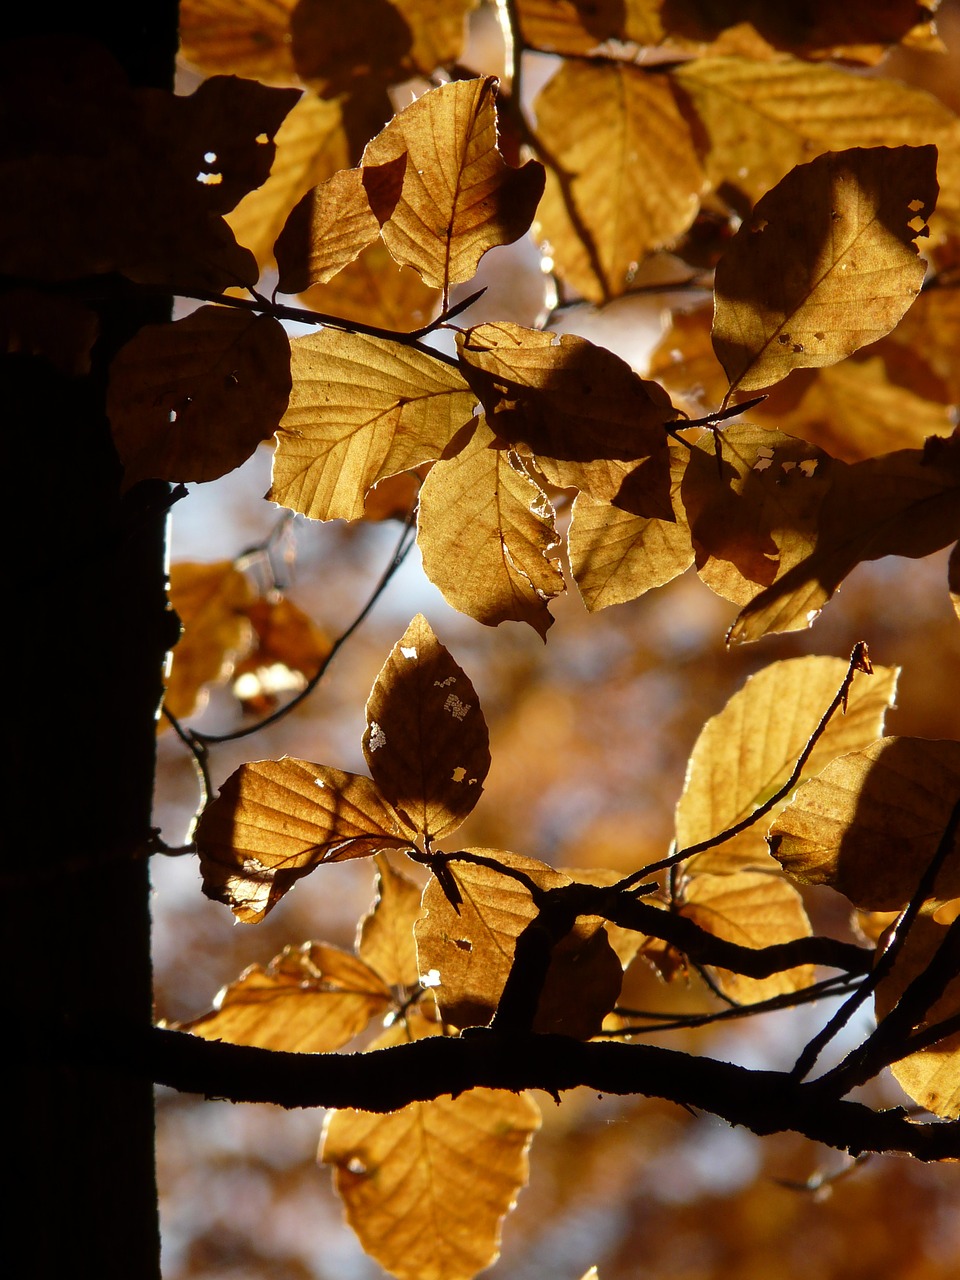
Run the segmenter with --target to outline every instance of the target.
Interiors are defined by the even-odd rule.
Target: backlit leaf
[[[682,573],[693,563],[694,555],[684,509],[679,501],[679,489],[689,453],[682,446],[670,446],[671,495],[675,517],[673,521],[635,516],[615,506],[597,501],[582,492],[575,500],[568,536],[568,546],[571,570],[587,609],[593,611],[636,598],[652,588],[663,585]]]
[[[675,239],[693,223],[706,184],[691,134],[678,108],[667,78],[625,64],[566,62],[548,82],[535,101],[538,137],[551,161],[545,197],[536,217],[540,236],[546,243],[557,274],[586,298],[597,302],[628,290],[639,264],[651,252]]]
[[[540,1123],[540,1112],[529,1094],[514,1095],[503,1090],[472,1089],[458,1095],[410,1105],[387,1116],[342,1109],[331,1114],[325,1127],[320,1160],[335,1167],[335,1187],[345,1206],[347,1218],[366,1251],[399,1280],[469,1280],[498,1257],[501,1223],[528,1177],[527,1149]],[[397,1027],[379,1039],[374,1047],[399,1043],[410,1034]]]
[[[436,463],[424,482],[420,496],[418,535],[425,573],[455,608],[490,626],[509,620],[527,622],[544,638],[553,621],[548,605],[565,587],[556,556],[557,541],[553,509],[539,486],[526,474],[514,452],[483,423],[479,424],[469,444],[453,458]]]
[[[262,714],[274,709],[277,676],[284,670],[288,674],[286,688],[297,691],[316,675],[331,650],[331,638],[286,596],[278,599],[258,600],[246,610],[254,632],[254,643],[250,651],[234,668],[234,692],[246,710],[254,710]]]
[[[543,168],[532,160],[520,169],[507,167],[498,149],[494,99],[496,80],[489,78],[450,83],[427,93],[400,112],[365,149],[363,166],[384,164],[407,152],[408,158],[401,197],[392,217],[383,230],[384,241],[397,262],[414,267],[427,283],[447,291],[451,285],[471,279],[483,254],[490,248],[515,241],[528,230],[543,189]]]
[[[395,869],[384,856],[377,856],[377,898],[371,911],[362,919],[358,934],[357,955],[391,986],[412,986],[417,983],[419,971],[413,928],[421,912],[422,887]]]
[[[858,907],[883,911],[900,909],[910,901],[935,853],[960,792],[960,742],[902,738],[887,738],[830,763],[819,776],[808,781],[771,827],[770,849],[788,874],[803,883],[832,885]],[[940,901],[960,896],[960,838],[956,835],[929,898]]]
[[[290,404],[278,431],[270,499],[316,519],[359,519],[363,513],[363,497],[379,480],[439,457],[460,427],[471,420],[476,399],[456,369],[414,348],[370,336],[325,329],[291,341],[292,390]]]
[[[409,845],[396,818],[368,778],[286,757],[278,761],[261,761],[241,766],[225,783],[218,796],[204,811],[197,828],[196,838],[205,895],[228,905],[242,922],[258,922],[298,880],[323,862],[338,861]]]
[[[126,487],[140,480],[211,481],[241,465],[275,431],[286,408],[290,387],[288,338],[276,318],[207,305],[176,322],[146,326],[118,353],[111,366],[107,402],[114,442],[125,469]]]
[[[381,976],[354,955],[325,943],[306,943],[299,947],[288,946],[266,966],[253,965],[219,993],[213,1011],[178,1027],[203,1038],[285,1052],[319,1053],[337,1050],[365,1029],[371,1020],[388,1012],[393,999]]]
[[[440,291],[426,285],[415,270],[395,263],[382,241],[378,240],[364,250],[356,260],[339,272],[328,284],[315,286],[300,298],[303,304],[318,311],[369,325],[404,332],[425,327],[438,312],[441,296]]]
[[[464,376],[484,405],[489,425],[497,435],[535,456],[538,468],[549,482],[560,487],[576,487],[635,514],[671,519],[669,457],[664,423],[675,416],[667,396],[657,384],[641,379],[622,359],[578,336],[527,329],[511,323],[483,324],[456,337]]]
[[[289,32],[290,17],[297,0],[181,0],[179,7],[180,54],[191,64],[208,73],[232,74],[271,83],[295,84],[296,76],[290,51]]]
[[[235,660],[249,649],[254,637],[248,613],[254,602],[254,592],[247,576],[235,568],[232,560],[210,563],[175,562],[171,565],[169,594],[171,603],[183,626],[183,632],[173,651],[171,670],[167,678],[164,705],[179,720],[193,713],[204,686],[223,678],[232,670]]]
[[[728,247],[717,267],[713,344],[733,388],[747,392],[779,381],[793,369],[831,365],[893,329],[920,290],[926,267],[914,244],[936,202],[936,148],[876,148],[827,153],[809,164],[798,166],[761,200]]]
[[[487,727],[472,683],[433,632],[423,615],[416,615],[378,675],[366,706],[367,727],[362,741],[365,758],[379,790],[418,835],[436,839],[454,831],[475,807],[490,765]]]

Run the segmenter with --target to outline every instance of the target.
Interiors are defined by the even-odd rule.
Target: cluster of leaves
[[[216,480],[276,433],[271,500],[312,520],[412,517],[412,482],[423,567],[453,606],[486,624],[523,621],[545,639],[564,583],[560,552],[589,611],[631,600],[695,567],[708,588],[739,605],[731,642],[808,627],[857,563],[890,555],[925,557],[960,537],[960,432],[955,429],[960,121],[930,95],[837,64],[877,62],[891,43],[935,44],[927,13],[910,4],[809,6],[802,23],[763,4],[726,7],[639,0],[594,6],[521,0],[498,6],[513,53],[509,89],[460,65],[470,1],[370,0],[348,7],[325,0],[246,5],[190,0],[183,4],[184,55],[214,75],[187,98],[130,89],[106,57],[70,44],[7,68],[4,91],[29,104],[30,135],[7,140],[2,163],[20,198],[6,215],[3,272],[23,284],[4,317],[10,346],[46,352],[68,373],[83,373],[97,332],[93,303],[132,290],[178,293],[205,304],[184,318],[143,328],[112,363],[107,410],[127,482]],[[524,1083],[559,1090],[581,1082],[678,1098],[764,1132],[789,1127],[847,1149],[904,1149],[927,1158],[958,1154],[959,1086],[960,743],[880,737],[897,678],[865,657],[783,661],[756,675],[702,731],[677,808],[674,851],[633,873],[560,871],[509,850],[440,850],[477,804],[490,762],[486,727],[472,683],[418,616],[390,655],[370,695],[363,746],[370,778],[291,758],[242,766],[202,814],[196,835],[206,893],[255,923],[304,875],[331,861],[376,855],[380,894],[352,953],[311,941],[245,973],[189,1031],[196,1038],[297,1054],[329,1054],[386,1019],[373,1061],[454,1062],[412,1042],[455,1042],[459,1077],[406,1079],[390,1116],[339,1108],[328,1124],[323,1149],[363,1245],[398,1276],[471,1277],[495,1256],[500,1223],[526,1176],[526,1148],[540,1120]],[[756,1012],[844,994],[843,1009],[764,1096],[708,1058],[699,1077],[625,1043],[651,1026],[619,1001],[625,973],[643,963],[669,979],[696,969],[734,1009]],[[504,320],[460,326],[452,290],[473,280],[483,255],[533,227],[564,297],[602,305],[640,290],[655,259],[695,305],[674,317],[646,377],[594,342]],[[173,597],[187,625],[167,697],[174,719],[239,656],[255,671],[276,662],[314,683],[331,646],[289,603],[251,589],[246,564],[180,567]],[[797,885],[829,884],[858,909],[864,946],[814,936]],[[943,1121],[919,1127],[841,1099],[890,1064],[907,1095]],[[831,1072],[805,1083],[825,1043],[872,996],[878,1029]],[[528,111],[520,84],[523,54],[552,54],[553,71]],[[394,115],[397,87],[418,78],[432,85]],[[430,872],[425,886],[398,870],[398,854]],[[960,614],[960,551],[953,549],[949,587]],[[51,213],[51,186],[76,216]],[[315,331],[288,339],[291,318]]]

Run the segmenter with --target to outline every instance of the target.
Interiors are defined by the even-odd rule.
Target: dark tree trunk
[[[4,1201],[10,1216],[5,1252],[17,1277],[146,1280],[159,1276],[159,1241],[154,1170],[152,1085],[104,1070],[67,1067],[42,1046],[70,1025],[147,1024],[151,1017],[148,843],[154,762],[155,714],[161,690],[161,664],[171,631],[164,604],[164,485],[141,485],[125,498],[103,406],[110,355],[144,322],[163,317],[125,305],[100,310],[101,331],[89,377],[67,376],[41,356],[7,355],[0,360],[0,408],[8,442],[7,511],[21,499],[5,545],[19,585],[8,596],[7,737],[9,840],[3,871],[6,1020],[4,1145],[8,1156]],[[4,18],[3,39],[74,33],[110,47],[136,84],[170,85],[176,41],[176,2],[156,0],[118,7],[96,0],[89,4],[20,5]]]

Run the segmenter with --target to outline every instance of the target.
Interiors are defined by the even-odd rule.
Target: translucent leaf
[[[359,519],[363,513],[363,497],[379,480],[440,456],[460,427],[471,420],[476,399],[459,373],[446,364],[411,347],[373,337],[326,329],[291,340],[292,388],[289,407],[278,431],[270,499],[314,519]]]
[[[516,13],[524,43],[539,50],[569,55],[587,54],[609,39],[632,41],[642,45],[658,43],[664,35],[660,12],[663,0],[600,0],[587,4],[573,0],[517,0]]]
[[[326,282],[359,256],[362,251],[378,239],[383,222],[390,216],[399,197],[406,161],[404,154],[388,164],[340,171],[305,196],[291,213],[275,245],[280,291],[287,293],[300,293],[312,285]]]
[[[377,856],[377,898],[372,909],[361,921],[356,954],[389,985],[399,987],[414,986],[420,977],[413,928],[421,912],[421,886],[400,873],[383,856]]]
[[[669,454],[663,424],[675,416],[667,396],[657,384],[642,379],[618,356],[579,337],[532,330],[507,322],[480,325],[457,336],[461,366],[470,385],[482,401],[490,428],[505,440],[532,453],[545,479],[560,487],[576,487],[635,514],[671,520]]]
[[[394,262],[382,241],[378,240],[363,251],[356,260],[344,268],[326,285],[313,286],[301,299],[302,304],[318,311],[369,325],[404,332],[425,327],[437,313],[441,298],[440,291],[427,286],[412,268],[400,266]]]
[[[186,61],[209,74],[232,74],[275,84],[296,84],[296,76],[290,51],[289,20],[298,0],[181,0],[179,7],[180,54]]]
[[[487,866],[455,861],[446,868],[464,899],[455,912],[438,881],[432,879],[423,894],[423,915],[415,928],[421,972],[437,971],[440,981],[435,993],[444,1021],[461,1028],[489,1023],[497,1007],[510,969],[517,939],[538,913],[528,889],[515,878]],[[623,971],[599,918],[581,917],[566,938],[555,949],[534,1022],[535,1032],[556,1033],[584,1039],[596,1034],[619,995]],[[535,860],[493,849],[466,850],[522,872],[546,890],[571,883],[567,876]]]
[[[416,833],[434,839],[453,832],[476,806],[490,765],[487,727],[472,683],[433,632],[423,615],[416,615],[378,675],[366,706],[367,727],[363,737],[363,751],[372,775],[380,791]]]
[[[338,861],[409,845],[395,817],[369,779],[294,758],[245,764],[231,775],[216,798],[204,811],[197,828],[196,838],[205,895],[228,905],[241,921],[258,922],[297,881],[323,862]]]
[[[930,1047],[911,1054],[892,1065],[891,1070],[904,1092],[916,1103],[937,1115],[954,1120],[960,1117],[960,1030]],[[878,986],[875,997],[877,1021],[882,1021],[895,1005],[909,983],[929,967],[945,937],[945,926],[922,914],[913,922],[891,972]],[[923,1025],[930,1026],[949,1018],[956,1018],[960,1010],[960,975],[952,977],[939,1000],[929,1010]]]
[[[391,992],[377,973],[354,955],[322,943],[306,943],[298,947],[288,946],[265,967],[254,964],[219,993],[213,1011],[178,1027],[203,1038],[285,1052],[319,1053],[337,1050],[365,1029],[371,1019],[386,1013],[392,1004]]]
[[[692,920],[713,935],[743,946],[758,948],[783,943],[799,937],[811,936],[812,930],[798,891],[778,875],[770,872],[741,870],[731,874],[698,873],[681,887],[682,905],[679,913]],[[723,992],[740,1003],[748,1004],[807,987],[815,980],[812,964],[781,971],[759,980],[724,970],[717,970],[717,982]]]
[[[655,587],[663,585],[681,574],[693,563],[694,555],[684,509],[679,500],[679,489],[688,456],[686,448],[672,445],[669,450],[671,471],[671,500],[675,517],[673,521],[635,516],[615,506],[597,501],[582,493],[576,498],[568,534],[568,546],[571,570],[587,609],[593,611],[636,598]]]
[[[501,1223],[528,1177],[527,1150],[540,1122],[540,1112],[529,1094],[514,1095],[502,1090],[472,1089],[454,1098],[446,1096],[424,1103],[415,1103],[391,1114],[379,1115],[350,1110],[334,1111],[327,1120],[320,1159],[335,1167],[335,1187],[345,1206],[347,1218],[366,1251],[399,1280],[469,1280],[498,1257]],[[376,1044],[397,1043],[404,1034],[399,1028]]]
[[[421,74],[429,77],[440,67],[450,67],[461,59],[465,43],[467,19],[480,0],[392,0],[407,22],[412,35],[410,58],[413,68]]]
[[[727,249],[717,267],[713,343],[732,387],[745,392],[775,383],[794,369],[831,365],[893,329],[921,288],[926,267],[914,246],[937,199],[936,148],[877,148],[826,154],[795,169],[760,200]]]
[[[248,650],[254,636],[248,612],[254,602],[254,593],[248,578],[235,567],[231,560],[211,563],[175,562],[170,569],[170,601],[183,626],[183,632],[173,651],[171,668],[167,678],[164,704],[174,716],[181,720],[191,714],[205,685],[224,678],[232,668],[237,657]]]
[[[408,159],[401,197],[393,216],[383,229],[383,239],[397,262],[415,267],[426,283],[447,291],[451,285],[471,279],[483,254],[492,247],[514,242],[528,230],[543,189],[543,168],[532,160],[520,169],[508,168],[498,150],[493,77],[449,83],[422,96],[398,114],[364,150],[363,165],[381,165],[406,152]]]
[[[552,161],[545,196],[537,215],[540,239],[546,241],[556,273],[586,298],[597,302],[627,291],[640,263],[650,252],[674,240],[693,223],[706,184],[690,130],[679,110],[667,78],[626,64],[568,62],[550,79],[535,101],[538,137]]]
[[[290,388],[289,343],[282,325],[275,318],[207,305],[176,322],[145,326],[122,348],[111,365],[107,402],[114,442],[125,469],[124,484],[128,487],[140,480],[205,481],[216,479],[242,464],[275,431],[287,405]]]
[[[807,782],[770,829],[770,849],[788,874],[802,883],[831,885],[859,907],[883,911],[900,909],[911,900],[937,849],[960,791],[960,742],[887,737],[862,750],[844,756],[828,765],[819,776]],[[960,840],[956,836],[928,898],[937,902],[960,896]]]
[[[254,630],[254,643],[247,655],[234,666],[233,692],[246,710],[265,714],[276,706],[277,681],[283,672],[287,673],[285,689],[299,691],[315,676],[330,653],[332,645],[330,637],[287,597],[255,601],[246,612]]]
[[[548,605],[565,587],[554,549],[558,546],[553,509],[539,486],[526,474],[515,454],[481,422],[468,445],[452,459],[436,462],[421,488],[417,534],[426,574],[453,607],[490,626],[509,620],[527,622],[544,638],[553,621]]]

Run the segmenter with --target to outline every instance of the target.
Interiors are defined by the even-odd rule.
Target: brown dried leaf
[[[180,53],[185,60],[208,74],[232,74],[272,84],[296,84],[297,80],[290,49],[289,32],[290,15],[296,6],[296,0],[181,0],[179,7]]]
[[[733,390],[750,391],[777,382],[792,370],[833,364],[893,329],[920,290],[926,267],[915,246],[937,199],[936,147],[858,149],[828,153],[806,165],[799,165],[759,201],[750,219],[745,221],[717,265],[713,343]]]
[[[254,964],[218,994],[213,1011],[178,1027],[202,1038],[291,1053],[319,1053],[336,1051],[363,1031],[372,1019],[387,1013],[392,1003],[392,993],[379,975],[359,958],[338,948],[323,943],[306,943],[298,947],[288,946],[265,967]]]
[[[452,459],[437,462],[422,485],[417,533],[425,572],[453,607],[492,627],[506,620],[527,622],[544,638],[553,621],[548,603],[565,589],[554,549],[558,546],[553,508],[536,482],[524,471],[516,454],[483,423],[479,423],[469,444]]]
[[[393,868],[384,856],[377,856],[377,898],[371,910],[362,920],[358,932],[357,955],[389,985],[396,987],[413,987],[420,977],[413,927],[421,913],[422,887]]]
[[[535,101],[538,137],[552,161],[545,196],[537,215],[540,239],[545,240],[557,274],[588,300],[599,301],[627,292],[640,263],[649,253],[678,238],[693,222],[706,184],[690,130],[679,110],[667,77],[623,64],[568,62],[550,79]]]
[[[292,55],[299,77],[324,98],[348,95],[372,82],[382,88],[407,78],[408,55],[412,44],[412,33],[403,16],[389,0],[354,0],[349,7],[336,0],[299,0],[291,19]]]
[[[497,1007],[511,966],[517,938],[539,914],[527,888],[515,878],[488,866],[453,861],[446,868],[463,897],[456,912],[437,880],[431,880],[423,894],[423,914],[416,927],[419,965],[425,975],[435,969],[438,980],[436,995],[444,1021],[461,1028],[489,1023]],[[532,1029],[539,1033],[558,1033],[585,1040],[599,1032],[604,1017],[618,1000],[623,971],[599,917],[583,917],[555,949]],[[522,872],[544,890],[572,883],[567,876],[535,860],[493,849],[465,850]]]
[[[400,193],[407,157],[403,154],[387,164],[340,171],[303,197],[290,215],[274,247],[279,276],[278,288],[284,293],[299,293],[313,285],[329,281],[379,237],[382,224],[392,213]]]
[[[378,789],[415,833],[432,840],[453,832],[476,806],[490,765],[487,727],[473,685],[433,632],[423,615],[416,615],[378,675],[366,706],[367,727],[363,737],[363,752]]]
[[[622,359],[582,338],[570,334],[557,335],[505,322],[481,325],[456,336],[463,374],[484,405],[489,425],[498,436],[535,456],[538,468],[549,482],[560,487],[576,487],[635,514],[671,520],[669,456],[664,423],[675,417],[668,397],[657,384],[641,379]]]
[[[290,404],[278,431],[270,499],[318,520],[361,518],[364,496],[379,480],[439,457],[461,426],[471,420],[476,399],[456,369],[413,348],[370,336],[327,329],[291,340],[292,389]]]
[[[741,870],[730,874],[698,873],[682,884],[680,914],[692,920],[714,936],[752,948],[760,948],[811,935],[812,930],[798,890],[772,871]],[[757,979],[724,970],[716,970],[717,984],[725,994],[743,1004],[753,1003],[810,986],[814,980],[813,965],[803,965]]]
[[[179,561],[171,565],[169,593],[171,604],[183,625],[183,632],[173,651],[171,668],[166,683],[164,706],[179,720],[191,715],[205,685],[224,679],[233,668],[234,660],[249,649],[254,635],[249,616],[255,595],[248,579],[230,560],[206,564]]]
[[[935,1045],[911,1054],[892,1065],[891,1070],[904,1092],[917,1104],[942,1117],[955,1120],[960,1117],[960,1032],[956,1032]],[[945,937],[946,926],[926,916],[920,916],[913,923],[890,974],[881,981],[874,996],[878,1023],[891,1011],[910,982],[928,969]],[[929,1010],[924,1025],[932,1025],[960,1014],[960,974],[951,979],[941,997]]]
[[[111,365],[107,404],[115,447],[124,465],[126,488],[145,478],[178,481],[210,481],[230,472],[252,455],[258,445],[274,433],[287,405],[290,390],[289,341],[278,320],[218,306],[204,306],[180,321],[143,327],[120,351]]]
[[[900,909],[910,901],[939,844],[960,791],[960,742],[886,737],[868,747],[837,759],[804,785],[770,829],[770,850],[790,876],[802,883],[831,885],[859,907],[883,911]],[[956,836],[927,901],[943,901],[960,895],[960,839]]]
[[[513,243],[528,230],[543,190],[544,172],[540,164],[531,160],[519,170],[507,167],[497,147],[494,77],[454,82],[428,92],[398,114],[364,150],[363,166],[381,165],[406,152],[408,157],[401,198],[390,220],[383,228],[383,239],[396,262],[416,268],[426,283],[448,291],[451,285],[471,279],[484,252],[498,245]]]
[[[426,285],[415,270],[396,264],[381,240],[366,248],[355,261],[346,267],[327,285],[315,286],[300,298],[304,305],[325,314],[401,332],[423,328],[437,315],[441,299],[440,291]]]
[[[239,919],[247,923],[259,922],[296,881],[322,863],[364,856],[390,848],[405,848],[409,843],[397,818],[368,778],[290,758],[275,761],[259,761],[239,767],[224,784],[217,798],[204,811],[197,826],[196,838],[205,895],[229,905]]]
[[[471,1089],[454,1098],[446,1096],[427,1103],[415,1103],[385,1116],[344,1109],[331,1114],[325,1127],[320,1160],[335,1167],[335,1187],[345,1206],[347,1219],[366,1251],[399,1280],[469,1280],[498,1257],[501,1223],[528,1177],[527,1149],[540,1123],[540,1112],[529,1094],[514,1095],[502,1090]],[[380,1038],[375,1048],[436,1031],[419,1025],[412,1035],[401,1027]]]
[[[685,512],[679,498],[679,491],[688,456],[687,450],[680,446],[670,446],[671,498],[675,519],[671,521],[635,516],[615,506],[599,502],[582,493],[576,498],[568,534],[568,548],[571,571],[587,610],[593,611],[634,599],[651,589],[665,584],[681,574],[693,563],[694,553]]]

